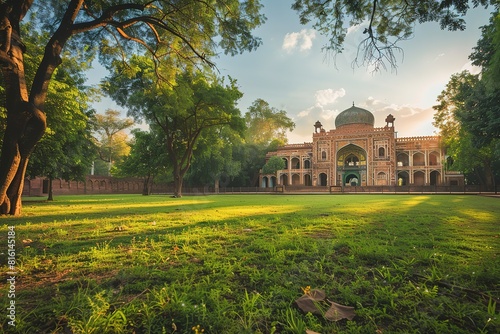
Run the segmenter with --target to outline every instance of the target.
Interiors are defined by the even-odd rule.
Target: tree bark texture
[[[25,47],[21,40],[20,29],[20,23],[32,4],[33,0],[8,0],[0,4],[0,65],[5,86],[6,96],[5,105],[7,113],[7,121],[0,158],[0,214],[20,215],[21,211],[21,198],[26,170],[30,156],[35,146],[44,134],[46,127],[46,118],[43,108],[46,99],[49,82],[56,67],[61,63],[60,54],[65,43],[72,33],[70,28],[83,0],[73,0],[68,6],[68,11],[61,24],[46,46],[44,56],[35,74],[31,90],[28,91],[25,78],[24,61]]]
[[[2,25],[0,32],[0,62],[6,94],[5,106],[7,113],[7,122],[3,140],[0,162],[0,214],[6,214],[19,215],[21,210],[21,196],[23,188],[26,168],[28,164],[29,157],[35,145],[44,133],[46,126],[45,114],[37,107],[29,97],[25,79],[24,64],[24,57],[25,47],[21,41],[19,29],[19,24],[31,2],[27,1],[23,2],[8,1],[0,5],[0,17]]]
[[[182,196],[182,190],[183,178],[185,173],[182,173],[179,165],[178,162],[174,162],[174,169],[173,173],[174,183],[174,188],[173,197],[176,198],[181,198]]]

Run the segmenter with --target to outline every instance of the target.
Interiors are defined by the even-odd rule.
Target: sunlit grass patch
[[[175,199],[164,196],[62,196],[54,202],[27,202],[23,218],[1,217],[0,224],[5,232],[10,224],[16,225],[16,257],[19,274],[16,297],[19,313],[18,331],[22,333],[83,333],[92,331],[102,333],[191,333],[199,325],[207,333],[304,333],[306,329],[324,333],[418,332],[423,333],[494,333],[500,329],[497,302],[500,297],[500,241],[499,237],[500,203],[498,199],[473,196],[383,195],[246,195],[195,196]],[[303,314],[294,303],[306,286],[321,289],[335,302],[354,307],[357,315],[353,320],[329,321],[319,315]],[[7,271],[2,257],[2,271]],[[5,233],[0,240],[6,244]]]

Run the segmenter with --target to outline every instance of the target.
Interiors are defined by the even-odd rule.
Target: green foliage
[[[134,125],[133,119],[127,118],[120,118],[120,112],[115,110],[107,109],[104,114],[95,114],[95,130],[98,153],[100,159],[108,164],[105,174],[94,173],[97,175],[110,175],[114,163],[120,161],[129,154],[130,148],[127,143],[128,139],[128,134],[124,131]]]
[[[91,127],[94,111],[89,107],[95,94],[94,90],[84,85],[86,79],[84,73],[87,67],[80,59],[67,53],[64,57],[64,64],[55,70],[44,106],[47,119],[47,130],[36,147],[31,157],[27,172],[28,176],[45,176],[50,178],[81,179],[89,172],[94,153],[95,147],[91,133]],[[28,82],[32,82],[37,66],[43,55],[43,45],[39,43],[48,36],[41,34],[28,25],[22,29],[26,32],[24,42],[31,53],[25,57],[25,70]]]
[[[126,328],[127,320],[125,314],[119,310],[110,310],[111,306],[105,296],[105,292],[103,291],[92,296],[87,296],[87,305],[82,305],[78,309],[74,316],[70,315],[68,319],[68,326],[74,334],[109,333],[127,333]]]
[[[490,185],[494,185],[499,177],[500,163],[498,152],[500,145],[500,95],[499,90],[495,88],[497,80],[492,80],[490,75],[496,71],[496,55],[499,51],[499,45],[496,40],[500,34],[497,28],[498,9],[494,14],[489,25],[482,28],[483,34],[471,57],[474,63],[482,66],[482,74],[474,75],[466,71],[452,76],[444,91],[438,97],[439,104],[435,108],[434,125],[439,128],[448,155],[452,157],[454,163],[452,167],[467,173],[469,181]]]
[[[265,163],[265,156],[267,152],[267,148],[253,144],[244,143],[235,146],[233,150],[234,159],[241,162],[242,169],[240,174],[234,177],[233,181],[228,184],[238,186],[258,186],[259,172],[262,167]]]
[[[264,22],[265,17],[260,14],[261,5],[259,0],[230,0],[212,1],[194,0],[166,1],[72,1],[34,1],[30,0],[14,1],[1,2],[0,19],[4,28],[3,40],[0,59],[3,73],[12,84],[6,85],[5,97],[10,101],[4,105],[9,106],[6,129],[0,131],[9,136],[2,143],[0,174],[1,189],[0,196],[1,212],[13,215],[20,214],[22,186],[28,160],[35,146],[46,130],[46,119],[44,111],[48,90],[55,71],[61,63],[65,51],[84,59],[82,67],[88,66],[97,51],[101,61],[108,69],[114,68],[117,62],[122,64],[126,70],[133,68],[127,62],[136,55],[147,53],[156,79],[165,83],[172,83],[177,74],[197,66],[213,66],[212,60],[221,50],[231,55],[256,49],[261,43],[260,39],[253,36],[251,31]],[[32,31],[43,31],[39,43],[45,47],[42,52],[30,54],[34,58],[42,57],[42,61],[36,62],[32,72],[36,74],[30,86],[25,74],[25,57],[29,58],[21,38],[20,24],[29,17]],[[22,146],[21,157],[16,156],[17,148]],[[27,16],[30,10],[36,14]],[[174,180],[180,180],[177,174]]]
[[[400,51],[397,42],[412,38],[416,23],[433,22],[439,22],[441,29],[456,30],[464,30],[466,24],[463,18],[469,9],[469,0],[449,1],[408,1],[402,2],[398,0],[384,1],[365,0],[361,1],[353,1],[347,0],[333,1],[295,0],[291,7],[299,13],[301,24],[312,23],[313,27],[322,34],[327,36],[328,41],[323,50],[338,54],[344,50],[344,41],[349,27],[362,24],[368,20],[368,25],[363,32],[367,37],[358,45],[358,54],[352,65],[373,66],[375,70],[386,68],[386,62],[392,67],[396,67],[397,60],[393,51]],[[496,3],[492,0],[473,0],[474,7]]]
[[[265,174],[276,174],[277,171],[285,168],[285,162],[282,158],[277,156],[272,156],[263,167],[262,169],[262,173]]]
[[[255,50],[261,43],[260,39],[252,35],[251,30],[264,23],[265,18],[260,12],[262,6],[258,0],[239,1],[235,0],[227,0],[208,2],[199,0],[157,1],[153,4],[143,1],[113,1],[103,0],[84,5],[85,9],[78,12],[78,26],[68,44],[68,50],[86,54],[92,54],[98,51],[102,63],[112,68],[114,60],[122,61],[126,58],[146,51],[150,53],[153,59],[164,66],[158,66],[158,74],[162,74],[167,80],[172,79],[183,65],[202,61],[209,62],[221,50],[228,54],[234,55],[242,52]],[[57,29],[53,22],[59,22],[68,8],[68,3],[57,1],[43,2],[34,1],[33,8],[38,13],[37,23],[51,34]],[[109,29],[101,29],[103,25],[107,25]]]
[[[228,185],[234,177],[242,173],[242,162],[235,159],[234,151],[238,146],[242,145],[242,138],[241,129],[236,130],[226,125],[204,130],[199,139],[194,152],[193,162],[186,177],[189,184],[193,186],[208,186]]]
[[[245,122],[246,128],[244,132],[244,142],[233,141],[232,152],[233,161],[237,162],[241,167],[240,172],[235,175],[226,174],[232,180],[225,179],[225,184],[233,186],[258,186],[259,172],[266,162],[266,154],[270,151],[274,151],[280,146],[286,144],[287,140],[286,135],[287,131],[292,131],[295,126],[294,122],[289,118],[284,110],[279,110],[271,106],[265,101],[261,99],[257,99],[248,109],[245,115]]]
[[[287,116],[286,111],[277,109],[271,106],[265,101],[261,99],[257,99],[248,109],[245,115],[245,120],[247,128],[245,138],[247,143],[264,146],[270,145],[273,140],[277,140],[284,144],[287,142],[286,131],[292,131],[295,127],[295,123]]]
[[[171,181],[170,175],[171,170],[162,141],[162,137],[153,132],[147,132],[139,130],[133,130],[132,133],[134,137],[130,147],[130,154],[124,158],[124,160],[117,163],[114,175],[121,177],[139,177],[144,178],[145,186],[143,194],[149,194],[153,183],[159,178],[164,181]]]
[[[22,218],[0,217],[0,225],[15,225],[20,242],[16,251],[19,268],[22,272],[23,288],[16,291],[16,305],[19,311],[19,331],[29,333],[93,332],[98,333],[193,333],[198,324],[207,333],[304,333],[306,329],[321,333],[419,332],[424,333],[496,333],[500,328],[497,293],[500,280],[498,229],[498,198],[464,195],[387,195],[305,195],[301,196],[249,195],[214,196],[173,199],[163,196],[118,195],[114,196],[60,196],[57,202],[26,201]],[[296,307],[295,301],[307,286],[324,290],[329,300],[355,308],[355,319],[330,322],[320,315],[305,314]],[[4,289],[6,282],[0,282],[0,288]],[[5,328],[7,318],[1,322]],[[0,303],[4,307],[5,297]]]
[[[230,78],[228,83],[209,72],[185,72],[176,76],[175,85],[171,86],[163,82],[154,83],[155,76],[152,66],[145,58],[136,57],[136,71],[131,78],[126,78],[121,75],[119,67],[108,81],[106,89],[117,102],[129,109],[131,115],[138,119],[144,119],[150,125],[150,129],[163,138],[164,148],[172,166],[175,191],[175,196],[180,196],[184,176],[190,168],[193,156],[201,138],[209,135],[208,131],[213,131],[225,136],[221,129],[226,128],[236,132],[242,132],[244,128],[244,123],[236,104],[243,94],[237,88],[236,81]],[[220,164],[214,172],[214,176],[220,173]]]

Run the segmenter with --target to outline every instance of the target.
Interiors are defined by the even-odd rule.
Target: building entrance
[[[337,166],[338,170],[342,172],[342,184],[345,186],[359,186],[364,185],[360,176],[362,171],[366,171],[366,151],[357,145],[349,144],[344,147],[338,151],[337,156]]]
[[[361,185],[361,180],[360,176],[358,172],[350,171],[349,172],[344,174],[344,178],[343,183],[345,186],[357,186]]]

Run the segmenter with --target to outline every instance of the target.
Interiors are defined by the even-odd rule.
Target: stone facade
[[[458,173],[446,173],[444,168],[445,154],[440,145],[440,136],[430,136],[398,138],[394,125],[395,118],[390,114],[386,119],[386,127],[374,127],[374,118],[370,111],[353,106],[338,115],[335,121],[336,129],[326,131],[318,120],[314,126],[313,141],[308,143],[287,145],[267,154],[267,160],[272,156],[282,157],[286,164],[285,169],[277,171],[276,175],[260,175],[260,183],[262,187],[273,187],[278,185],[309,186],[339,186],[343,187],[356,186],[450,185],[463,185],[463,176]]]

